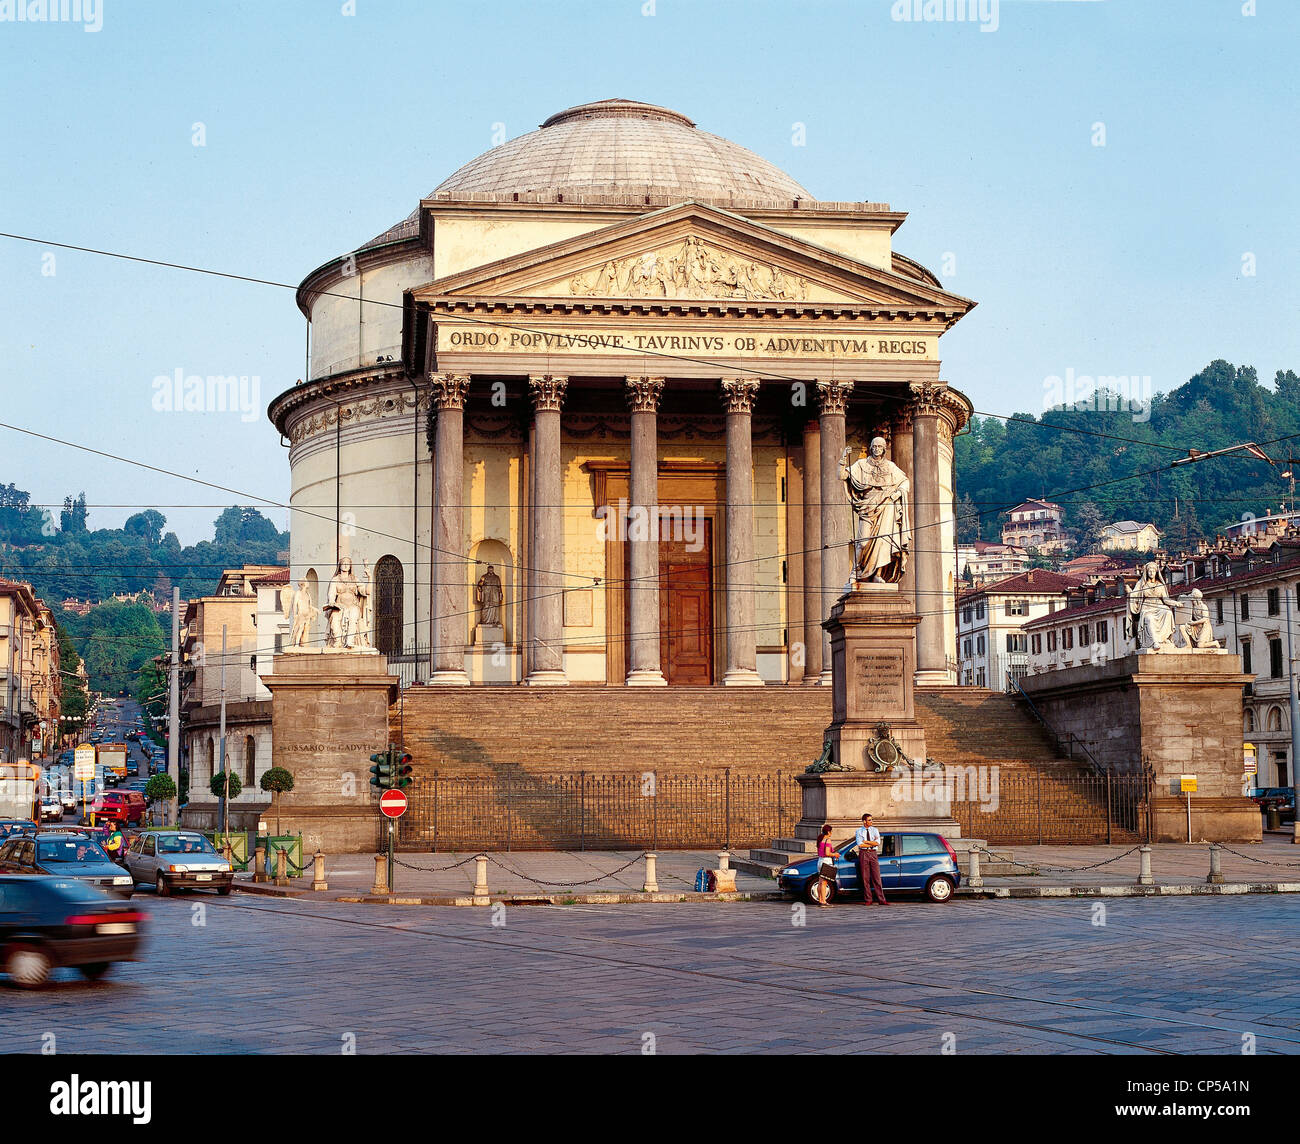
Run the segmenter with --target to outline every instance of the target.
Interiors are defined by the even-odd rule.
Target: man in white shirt
[[[864,904],[872,904],[874,899],[876,904],[887,905],[879,869],[878,856],[881,845],[881,835],[872,823],[872,815],[868,812],[862,816],[862,824],[855,833],[857,845],[857,859]]]

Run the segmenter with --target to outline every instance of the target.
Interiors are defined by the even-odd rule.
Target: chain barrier
[[[503,869],[532,884],[542,886],[552,886],[566,888],[585,886],[613,877],[644,859],[644,855],[638,855],[616,869],[585,880],[577,881],[554,881],[535,878],[525,874],[497,858],[490,859]]]
[[[1283,868],[1293,868],[1300,867],[1300,862],[1275,862],[1259,859],[1249,855],[1240,853],[1221,843],[1217,843],[1221,849],[1236,856],[1255,863]]]
[[[435,867],[427,867],[406,863],[394,855],[393,860],[395,865],[411,870],[426,873],[434,873],[450,871],[462,867],[475,860],[478,854],[473,854],[463,860],[447,866]]]
[[[1058,872],[1086,872],[1113,863],[1138,851],[1141,847],[1135,846],[1120,854],[1091,865],[1079,867],[1056,866],[1043,863],[1026,864],[1007,857],[1002,857],[983,847],[978,848],[981,853],[996,861],[1008,863],[1029,870],[1046,870]]]

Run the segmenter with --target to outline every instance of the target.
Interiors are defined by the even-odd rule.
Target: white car
[[[41,822],[50,821],[61,821],[64,814],[64,806],[58,795],[51,795],[42,797],[40,804],[40,818]]]

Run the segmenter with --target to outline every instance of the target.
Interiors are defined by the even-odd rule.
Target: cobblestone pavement
[[[898,903],[886,908],[844,904],[823,911],[780,902],[618,906],[408,907],[202,895],[157,900],[143,893],[135,900],[154,915],[146,961],[117,966],[108,980],[91,986],[65,970],[40,994],[0,986],[6,1051],[38,1052],[51,1032],[58,1052],[339,1053],[354,1043],[357,1053],[456,1052],[721,1053],[829,1051],[1092,1054],[1240,1053],[1246,1037],[1260,1054],[1300,1052],[1300,948],[1292,941],[1300,918],[1300,900],[1275,897],[1094,901]]]

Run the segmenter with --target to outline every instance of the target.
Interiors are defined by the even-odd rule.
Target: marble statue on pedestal
[[[289,642],[291,647],[301,648],[306,646],[314,618],[318,611],[306,580],[299,579],[297,590],[292,595],[289,611],[291,629]]]
[[[1203,602],[1201,590],[1193,589],[1190,594],[1190,602],[1185,605],[1190,608],[1190,618],[1188,622],[1179,626],[1178,630],[1182,640],[1184,648],[1194,650],[1202,649],[1221,650],[1221,644],[1215,639],[1207,605]],[[1183,605],[1189,597],[1185,597],[1178,602]]]
[[[1167,588],[1157,564],[1153,561],[1146,564],[1139,579],[1128,591],[1128,634],[1137,642],[1140,653],[1174,650],[1175,606],[1169,599]]]
[[[369,593],[369,584],[358,581],[352,570],[352,559],[348,556],[342,556],[329,586],[327,600],[323,610],[329,626],[329,636],[327,647],[331,649],[358,649],[366,646],[362,624],[365,600]]]
[[[855,516],[854,561],[853,580],[858,583],[897,583],[906,569],[911,533],[907,501],[909,482],[902,470],[885,456],[886,444],[882,437],[871,440],[869,454],[848,466],[849,448],[845,448],[840,458],[839,476],[845,483],[849,501]]]

